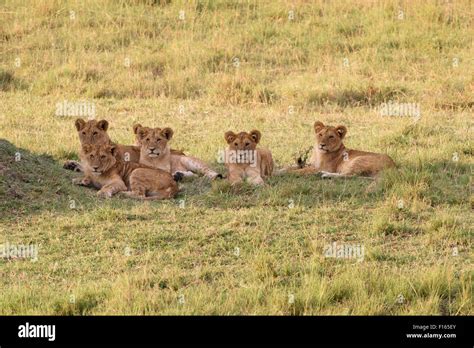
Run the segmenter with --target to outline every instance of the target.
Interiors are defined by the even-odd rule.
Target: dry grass
[[[350,1],[235,1],[38,1],[0,0],[0,139],[0,226],[0,243],[38,245],[38,260],[0,259],[0,314],[472,314],[472,147],[471,137],[473,89],[472,34],[472,8],[469,1],[435,2],[360,1],[356,6]],[[311,127],[315,120],[349,126],[346,146],[387,153],[400,165],[396,171],[387,172],[371,191],[364,180],[336,181],[288,176],[271,178],[268,187],[256,189],[244,186],[235,191],[224,183],[212,183],[200,178],[185,181],[179,198],[168,202],[142,203],[124,199],[98,200],[91,190],[71,186],[72,174],[61,169],[62,160],[77,157],[79,144],[73,126],[74,117],[56,117],[56,104],[65,101],[95,103],[98,118],[109,119],[112,139],[126,144],[133,141],[131,126],[136,121],[149,126],[171,126],[176,133],[172,145],[202,158],[223,173],[223,167],[215,161],[218,150],[224,148],[224,131],[260,129],[263,145],[271,149],[279,166],[289,163],[312,143]],[[324,258],[324,247],[331,243],[363,245],[364,260]],[[382,102],[420,104],[421,116],[417,122],[411,117],[379,116]]]

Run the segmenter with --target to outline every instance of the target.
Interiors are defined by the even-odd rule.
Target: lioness
[[[272,175],[274,165],[271,152],[266,149],[256,148],[261,138],[261,133],[257,130],[253,130],[249,133],[245,132],[241,132],[237,134],[231,131],[226,132],[224,137],[229,146],[225,153],[225,164],[228,170],[228,179],[232,185],[241,182],[246,179],[251,183],[257,185],[264,185],[264,178],[268,177]]]
[[[169,173],[158,169],[153,169],[134,162],[124,161],[120,158],[118,151],[118,146],[109,144],[93,145],[85,144],[82,149],[81,158],[84,170],[85,177],[73,179],[73,183],[80,185],[89,186],[91,185],[98,189],[97,195],[100,197],[109,198],[119,192],[131,190],[125,193],[134,198],[146,199],[148,200],[170,198],[174,197],[178,191],[178,186]]]
[[[133,128],[137,142],[140,146],[140,163],[155,168],[163,170],[171,174],[178,179],[182,176],[192,176],[197,172],[211,179],[222,177],[220,174],[212,170],[202,161],[196,158],[172,151],[169,146],[169,142],[172,138],[174,133],[172,129],[168,127],[164,128],[154,128],[144,127],[137,123]]]
[[[322,122],[316,121],[314,125],[314,129],[316,140],[310,160],[310,166],[293,171],[299,173],[321,173],[323,178],[336,177],[348,177],[357,175],[370,177],[374,177],[381,171],[387,168],[394,167],[395,163],[388,155],[347,149],[343,144],[343,140],[347,132],[347,128],[342,125],[334,126],[325,126]]]

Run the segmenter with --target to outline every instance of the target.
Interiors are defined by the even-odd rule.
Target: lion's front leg
[[[234,185],[242,182],[243,180],[244,171],[240,168],[237,166],[232,165],[228,167],[228,180],[232,186],[233,185]]]
[[[321,178],[343,178],[350,177],[349,175],[345,175],[340,173],[334,173],[325,171],[321,171]]]
[[[176,174],[179,173],[178,175],[180,175],[182,177],[193,177],[195,174],[191,171],[184,171],[178,170],[173,173],[173,175],[177,175]]]
[[[246,174],[248,182],[254,185],[263,185],[265,184],[260,172],[259,168],[255,167],[248,167],[246,171]]]
[[[103,198],[110,198],[115,194],[122,191],[127,191],[127,187],[123,181],[122,180],[118,180],[104,186],[97,192],[97,196]]]
[[[210,169],[206,163],[201,160],[194,157],[186,156],[180,156],[180,162],[183,167],[187,170],[189,171],[198,173],[207,177],[211,179],[213,179],[219,176],[220,176],[220,174]]]
[[[260,175],[257,176],[249,177],[248,180],[251,184],[260,186],[265,185],[265,183],[263,179]]]

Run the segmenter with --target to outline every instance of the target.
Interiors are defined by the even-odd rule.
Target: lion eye
[[[94,133],[93,131],[93,136],[97,135],[98,133],[96,130]]]
[[[149,137],[148,139],[147,137],[146,141],[150,141]]]
[[[248,142],[244,144],[246,145],[244,146],[249,146],[251,144]]]
[[[329,138],[332,139],[335,137],[332,135],[330,135]]]
[[[86,132],[84,131],[83,130],[82,135],[86,135]]]
[[[238,143],[234,143],[235,146],[238,146]]]
[[[107,157],[105,155],[101,155],[101,159],[105,159]]]
[[[93,154],[90,154],[90,158],[94,158]]]

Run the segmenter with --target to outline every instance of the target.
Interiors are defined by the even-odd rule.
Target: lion
[[[88,144],[94,145],[95,144],[104,144],[115,145],[118,156],[124,160],[124,161],[138,163],[140,159],[140,146],[115,144],[109,137],[107,132],[109,124],[107,120],[102,120],[98,121],[94,120],[90,120],[86,121],[80,118],[75,121],[75,126],[78,133],[81,146]],[[81,172],[83,171],[80,162],[74,161],[66,161],[63,168]],[[185,155],[180,151],[171,149],[171,153],[181,154]]]
[[[107,131],[109,125],[108,121],[104,120],[96,121],[98,120],[90,120],[86,121],[80,118],[75,121],[75,126],[78,133],[80,142],[82,147],[86,145],[100,145],[107,144],[116,146],[117,155],[125,161],[139,163],[140,151],[139,147],[133,146],[121,145],[113,143],[109,137]],[[66,161],[63,167],[66,169],[82,172],[83,168],[80,162],[74,161]]]
[[[118,145],[102,144],[94,144],[96,145],[85,144],[82,149],[81,154],[81,158],[85,176],[81,178],[72,179],[74,184],[85,186],[92,186],[98,189],[97,196],[105,198],[109,198],[119,192],[123,192],[133,198],[137,198],[147,200],[173,198],[178,191],[178,186],[169,173],[161,170],[148,167],[135,162],[123,161],[119,154]]]
[[[163,170],[171,174],[178,180],[182,177],[194,176],[196,172],[211,179],[222,178],[222,175],[210,169],[206,163],[199,159],[191,156],[188,156],[183,153],[174,152],[170,149],[169,142],[172,138],[174,133],[172,129],[168,127],[162,128],[154,128],[144,127],[139,124],[133,125],[133,130],[136,135],[137,144],[139,144],[141,149],[140,156],[140,163],[155,168]]]
[[[347,132],[347,128],[342,125],[335,126],[324,125],[321,121],[316,121],[314,125],[314,129],[316,140],[310,160],[310,166],[300,169],[292,171],[293,172],[304,174],[319,173],[325,178],[360,176],[374,178],[383,170],[388,168],[395,167],[395,163],[388,155],[363,151],[347,149],[343,144],[343,140]]]
[[[233,185],[241,182],[245,179],[255,185],[264,185],[264,179],[272,175],[274,164],[271,152],[267,149],[257,148],[257,144],[261,141],[261,132],[257,130],[253,130],[250,132],[241,132],[237,134],[232,131],[225,132],[224,137],[229,146],[225,152],[225,159],[224,161],[228,171],[228,180]]]

